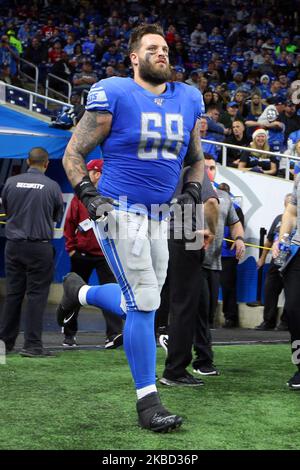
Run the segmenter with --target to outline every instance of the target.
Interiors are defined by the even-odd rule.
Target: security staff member
[[[60,221],[63,213],[63,198],[58,184],[44,175],[48,165],[48,153],[44,148],[37,147],[30,150],[27,161],[29,168],[26,173],[8,178],[2,192],[2,199],[4,208],[7,215],[6,234],[7,241],[5,249],[6,286],[7,293],[0,323],[0,338],[5,342],[7,351],[13,350],[19,330],[22,302],[26,292],[27,298],[27,304],[25,312],[24,341],[24,346],[20,354],[27,357],[41,357],[53,354],[43,349],[42,339],[43,316],[53,275],[54,261],[54,249],[50,241],[53,237],[54,221]]]
[[[169,262],[167,280],[162,292],[162,310],[167,305],[170,312],[168,335],[161,335],[158,340],[167,352],[167,356],[163,376],[160,381],[163,385],[172,386],[202,386],[203,382],[189,373],[187,369],[192,359],[192,348],[194,332],[200,293],[200,287],[202,280],[202,272],[201,267],[204,256],[204,249],[194,245],[194,249],[187,249],[187,242],[183,239],[176,239],[175,235],[176,229],[176,222],[171,223],[171,235],[169,241]],[[218,201],[216,193],[212,188],[206,173],[203,180],[201,199],[204,204],[204,213],[211,239],[215,232],[218,219]],[[161,309],[157,310],[157,316],[161,315]]]

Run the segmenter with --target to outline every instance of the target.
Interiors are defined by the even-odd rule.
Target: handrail
[[[29,95],[29,110],[32,111],[33,97],[35,97],[46,101],[47,100],[53,103],[57,104],[71,108],[74,107],[69,103],[68,103],[52,98],[47,97],[38,93],[18,87],[8,84],[7,83],[0,80],[0,86],[4,88],[9,87],[7,88],[13,89],[22,93]]]
[[[83,105],[85,102],[84,95],[88,95],[89,91],[89,90],[84,89],[83,91],[82,89],[81,96],[81,104]]]
[[[300,161],[300,157],[284,154],[278,152],[274,152],[256,149],[236,145],[217,141],[209,140],[201,138],[201,142],[213,144],[223,147],[222,150],[222,166],[226,166],[227,160],[227,148],[232,148],[242,150],[250,153],[254,151],[257,153],[265,154],[282,158],[286,158],[287,162],[285,174],[285,179],[289,179],[290,160],[295,160]]]
[[[48,92],[49,90],[53,92],[62,97],[67,98],[69,104],[70,102],[70,101],[72,90],[72,86],[69,81],[65,80],[58,76],[50,73],[49,72],[46,79],[45,90],[45,94],[48,99]],[[54,78],[54,79],[63,83],[67,85],[68,89],[68,94],[66,95],[54,89],[49,87],[49,79],[50,77]],[[47,98],[46,100],[46,109],[47,107]]]
[[[20,70],[22,73],[27,79],[32,80],[35,84],[35,93],[39,92],[38,91],[38,90],[39,70],[37,66],[34,64],[22,58],[19,58],[20,64]],[[31,67],[34,69],[35,73],[35,78],[32,77],[21,70],[21,64],[24,63],[30,67]]]

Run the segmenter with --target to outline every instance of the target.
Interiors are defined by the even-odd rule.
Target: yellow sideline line
[[[271,252],[272,248],[265,247],[253,244],[248,243],[244,242],[245,246],[247,246],[260,249],[269,250],[270,250]],[[236,241],[230,239],[224,238],[223,239],[225,241],[227,241],[233,243]],[[61,231],[64,229],[62,228],[54,228],[55,231]],[[0,224],[6,224],[6,222],[2,221],[0,221]],[[0,216],[5,215],[7,214],[0,214]]]
[[[272,248],[261,246],[257,245],[244,242],[245,245],[247,246],[256,248],[261,249],[268,250],[272,250]],[[226,241],[234,243],[235,241],[230,239],[224,238],[222,239],[225,241]]]

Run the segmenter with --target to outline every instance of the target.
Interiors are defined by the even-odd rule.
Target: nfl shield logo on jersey
[[[155,98],[154,100],[155,104],[159,105],[157,106],[162,106],[164,99],[162,98]]]

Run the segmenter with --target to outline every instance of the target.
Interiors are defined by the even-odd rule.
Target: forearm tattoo
[[[112,118],[111,114],[108,113],[102,114],[95,112],[90,112],[86,111],[76,128],[67,146],[63,159],[63,165],[71,185],[74,187],[78,184],[87,173],[85,162],[86,156],[98,145],[106,138],[110,131]]]
[[[200,160],[204,160],[204,158],[200,137],[200,120],[197,120],[193,130],[192,131],[190,136],[190,140],[186,156],[186,164],[191,164],[195,162]]]

